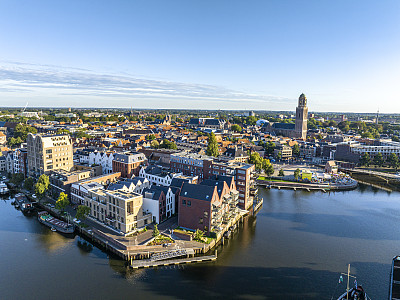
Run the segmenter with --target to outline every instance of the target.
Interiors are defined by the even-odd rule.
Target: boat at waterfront
[[[6,184],[2,181],[0,183],[0,193],[1,195],[5,195],[5,194],[9,193],[9,190]]]
[[[389,300],[400,299],[400,256],[397,256],[393,258],[390,278]]]
[[[28,212],[33,210],[34,208],[33,204],[29,201],[25,195],[21,193],[20,193],[16,195],[15,196],[15,201],[16,205],[20,208],[22,212]]]
[[[73,233],[75,228],[73,224],[68,223],[58,219],[52,216],[47,212],[43,211],[38,213],[38,219],[41,223],[62,233]]]
[[[347,285],[346,292],[345,292],[336,300],[365,300],[369,299],[369,298],[361,285],[358,285],[357,282],[356,277],[352,275],[350,275],[350,263],[348,266],[348,272],[346,273],[340,273],[343,275],[347,276]],[[349,285],[350,282],[350,278],[354,278],[355,286],[351,289]],[[343,281],[343,277],[341,276],[340,275],[339,283]]]

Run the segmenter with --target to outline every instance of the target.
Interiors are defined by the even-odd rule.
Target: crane
[[[25,111],[28,105],[28,101],[25,106],[22,110],[22,112],[26,112]]]

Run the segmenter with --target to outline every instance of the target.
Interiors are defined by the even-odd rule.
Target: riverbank
[[[325,192],[330,191],[339,191],[352,190],[356,188],[358,184],[356,180],[349,181],[348,183],[344,183],[336,184],[332,183],[324,184],[316,183],[312,183],[296,182],[285,180],[280,181],[276,179],[272,180],[263,180],[257,179],[256,182],[257,185],[267,188],[287,189],[300,190],[304,190],[308,191],[317,190]]]

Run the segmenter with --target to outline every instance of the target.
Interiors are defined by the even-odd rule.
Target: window
[[[191,201],[189,199],[187,202],[187,206],[191,207],[189,206],[191,206]]]
[[[182,200],[182,204],[185,205],[186,205],[186,200]]]
[[[203,224],[203,218],[200,218],[199,220],[199,224]]]

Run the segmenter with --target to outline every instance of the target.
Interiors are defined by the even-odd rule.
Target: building
[[[27,177],[28,175],[27,149],[23,148],[19,148],[19,149],[14,150],[13,155],[13,163],[14,161],[13,173],[20,173],[24,175],[24,177]]]
[[[71,141],[69,135],[34,135],[29,132],[27,140],[28,167],[30,176],[37,177],[44,173],[48,174],[51,171],[60,169],[68,171],[73,168],[73,151]]]
[[[293,138],[297,138],[305,140],[307,135],[307,126],[308,114],[307,99],[302,92],[298,100],[298,105],[296,109],[296,116],[295,123],[269,123],[264,127],[266,131],[279,135]]]
[[[307,124],[308,114],[307,99],[303,93],[302,93],[299,98],[298,103],[296,110],[295,132],[295,137],[305,140],[307,135]]]
[[[254,165],[238,162],[229,162],[212,157],[195,153],[182,152],[171,155],[171,172],[179,172],[189,176],[198,176],[200,182],[205,179],[209,179],[213,176],[217,175],[224,176],[233,176],[236,183],[236,186],[239,193],[239,206],[243,209],[247,209],[253,205],[254,196],[257,192],[254,182],[253,174],[256,170]]]
[[[71,187],[73,183],[90,178],[91,174],[91,168],[86,168],[86,169],[66,171],[61,169],[59,170],[54,170],[50,172],[49,177],[49,188],[54,198],[58,198],[59,194],[62,192],[66,194],[71,198]]]
[[[203,127],[218,130],[224,129],[225,124],[226,122],[225,121],[221,119],[205,118],[193,118],[189,121],[188,126],[190,128],[196,128]]]
[[[175,212],[175,195],[170,187],[156,186],[151,186],[153,187],[144,190],[142,194],[143,196],[143,211],[147,213],[151,213],[153,217],[153,222],[160,223],[171,217]]]
[[[147,159],[143,153],[133,152],[126,152],[124,153],[116,153],[112,162],[112,168],[113,172],[121,172],[121,176],[125,178],[131,178],[133,175],[138,177],[141,166],[143,166],[147,163]]]
[[[326,161],[325,170],[324,168],[325,173],[330,173],[337,174],[338,172],[338,167],[335,162],[336,161],[328,161],[327,163]]]
[[[135,177],[131,179],[127,179],[111,184],[108,188],[108,190],[121,190],[127,192],[142,194],[143,190],[151,187],[151,183],[145,178],[141,177]]]
[[[287,160],[291,158],[292,156],[292,149],[290,146],[283,144],[278,144],[274,150],[274,156],[275,158],[279,158],[283,160]]]
[[[0,145],[2,145],[6,144],[7,140],[7,139],[6,135],[2,132],[0,132]]]
[[[113,166],[114,154],[111,152],[107,152],[95,151],[88,154],[88,164],[91,165],[101,165],[102,167],[102,173],[105,174],[109,174],[113,172]]]
[[[226,177],[222,180],[213,180],[209,179],[204,181],[198,185],[187,183],[183,185],[179,198],[179,204],[178,225],[181,227],[193,230],[199,229],[209,233],[210,232],[218,233],[222,230],[223,226],[229,222],[238,212],[239,194],[235,189],[230,189],[227,183],[230,180],[224,181],[229,177]]]
[[[142,195],[134,193],[130,193],[119,190],[112,191],[106,190],[102,187],[99,187],[88,190],[88,196],[84,196],[84,205],[88,206],[91,209],[90,216],[100,222],[108,225],[124,235],[130,234],[152,222],[152,215],[143,212],[143,199]]]
[[[71,202],[74,204],[84,204],[84,197],[89,197],[89,191],[101,187],[106,187],[113,183],[117,182],[117,179],[121,177],[121,173],[111,173],[113,174],[102,175],[97,177],[93,177],[86,180],[82,180],[78,182],[72,183],[70,191],[71,195]]]
[[[183,174],[179,173],[172,173],[163,171],[162,169],[157,166],[153,165],[151,165],[146,167],[142,166],[139,172],[139,176],[142,177],[146,178],[152,185],[161,186],[170,186],[172,179],[181,175]]]

